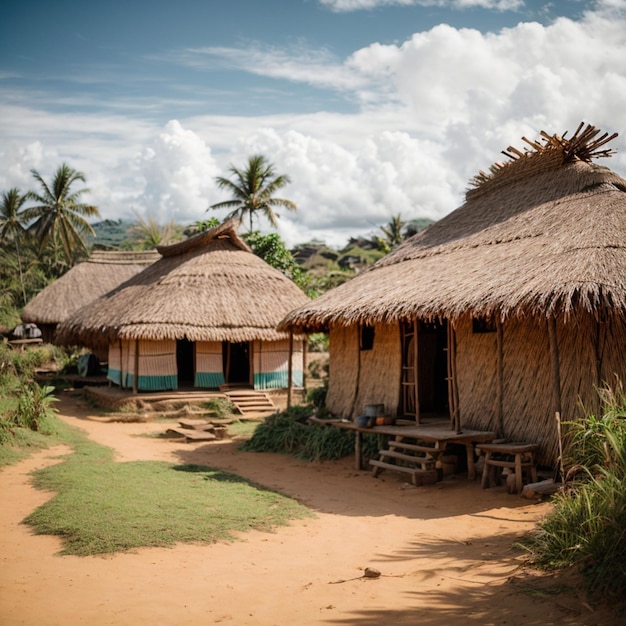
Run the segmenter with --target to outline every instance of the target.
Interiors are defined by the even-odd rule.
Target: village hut
[[[156,247],[161,256],[157,262],[70,317],[59,327],[58,336],[65,343],[90,345],[103,337],[108,341],[108,377],[112,382],[135,391],[176,389],[182,386],[217,388],[223,385],[240,385],[263,389],[300,387],[303,382],[304,339],[276,329],[278,322],[291,310],[307,302],[309,298],[286,276],[255,255],[237,233],[234,220],[230,220],[217,227],[175,244]]]
[[[350,419],[363,413],[366,405],[383,403],[387,414],[424,421],[429,415],[448,415],[455,429],[469,428],[493,431],[503,439],[540,444],[538,462],[553,466],[558,456],[557,412],[563,420],[575,419],[583,408],[598,410],[597,387],[626,379],[626,179],[592,162],[593,157],[609,156],[613,151],[600,148],[611,138],[590,126],[581,125],[570,139],[543,133],[538,141],[528,141],[525,152],[511,147],[504,153],[510,160],[476,176],[462,206],[398,247],[369,270],[289,314],[278,327],[296,332],[329,332],[330,372],[327,406],[335,415]]]
[[[48,343],[54,343],[57,325],[84,306],[113,289],[157,260],[160,256],[156,250],[146,251],[112,251],[94,250],[86,261],[79,263],[36,295],[24,308],[21,317],[24,322],[36,324],[42,332],[42,339]]]

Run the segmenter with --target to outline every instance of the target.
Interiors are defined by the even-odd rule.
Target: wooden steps
[[[389,441],[389,449],[380,449],[378,460],[372,459],[368,462],[373,468],[373,476],[377,477],[381,471],[388,470],[410,474],[412,483],[417,486],[425,484],[431,484],[437,481],[439,477],[439,473],[436,468],[436,464],[443,451],[421,443],[409,443],[399,440]]]
[[[252,414],[269,414],[274,413],[278,410],[267,394],[250,389],[230,389],[222,391],[239,412],[244,416]]]

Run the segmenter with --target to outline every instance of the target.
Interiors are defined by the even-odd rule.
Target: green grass
[[[25,522],[33,527],[36,533],[62,536],[64,540],[62,554],[87,555],[110,553],[150,546],[171,546],[178,542],[210,543],[235,539],[235,533],[255,529],[269,531],[294,519],[312,515],[307,509],[287,497],[220,470],[194,465],[174,465],[163,462],[112,462],[112,450],[89,441],[67,428],[62,438],[71,443],[75,449],[62,463],[34,472],[34,485],[57,493],[54,497],[26,518]]]

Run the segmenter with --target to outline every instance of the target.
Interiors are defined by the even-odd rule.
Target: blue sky
[[[460,205],[470,177],[501,158],[500,151],[512,144],[522,148],[521,135],[537,137],[540,131],[572,132],[581,120],[621,135],[612,144],[620,153],[604,163],[626,177],[626,0],[540,2],[528,0],[223,0],[162,2],[141,0],[43,1],[21,0],[0,9],[0,190],[32,187],[31,167],[48,177],[62,161],[86,173],[91,199],[105,218],[132,217],[133,213],[186,223],[207,217],[206,207],[225,198],[214,184],[215,175],[226,175],[229,164],[242,165],[250,154],[263,153],[293,180],[283,195],[298,202],[299,212],[281,215],[280,232],[290,245],[316,238],[341,246],[350,235],[371,232],[395,215],[438,219]]]

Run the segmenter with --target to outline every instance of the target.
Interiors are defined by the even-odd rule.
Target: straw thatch
[[[47,340],[51,340],[56,326],[82,307],[113,289],[147,267],[161,257],[156,250],[141,252],[119,251],[93,251],[87,260],[78,264],[35,296],[23,309],[22,320],[27,323],[36,323],[47,336]]]
[[[186,339],[192,341],[226,341],[237,342],[285,339],[289,333],[275,331],[277,324],[287,312],[308,301],[307,296],[289,279],[255,255],[238,235],[232,220],[213,229],[173,245],[158,247],[162,259],[70,317],[58,329],[59,340],[65,343],[90,345],[104,337],[108,341],[136,339],[145,340]]]
[[[479,185],[467,193],[466,201],[460,208],[416,235],[378,262],[374,267],[287,316],[281,326],[313,332],[340,325],[397,321],[417,316],[423,319],[445,318],[454,320],[465,314],[478,316],[573,315],[578,311],[597,312],[602,310],[625,317],[626,310],[626,180],[610,170],[587,161],[595,154],[593,140],[586,134],[586,143],[581,146],[577,135],[571,145],[561,138],[554,137],[504,166],[498,166],[490,176],[483,175],[474,181]],[[581,156],[572,151],[577,145]]]

